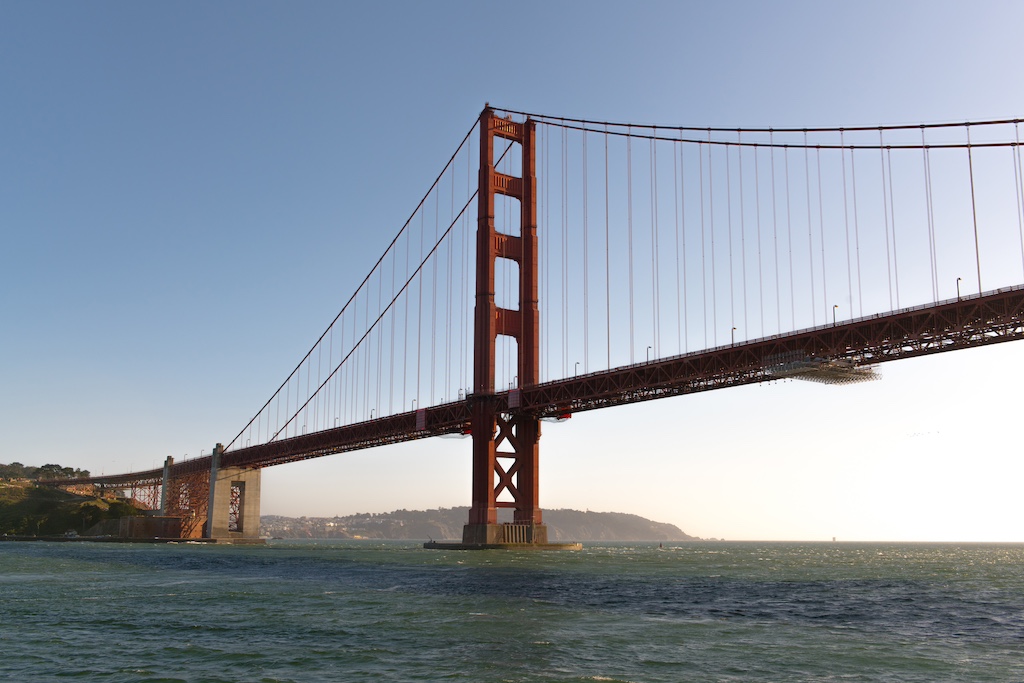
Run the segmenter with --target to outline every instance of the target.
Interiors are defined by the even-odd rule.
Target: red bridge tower
[[[538,253],[537,228],[535,123],[528,119],[521,124],[495,115],[488,105],[481,114],[474,347],[474,393],[470,395],[473,439],[472,505],[462,539],[465,545],[489,545],[511,543],[547,544],[547,531],[539,504],[538,469],[540,422],[536,417],[514,411],[519,388],[537,384],[539,375]],[[509,413],[499,413],[495,399],[495,347],[498,334],[514,338],[518,344],[517,365],[519,386],[512,388]],[[495,304],[495,266],[498,258],[514,261],[519,266],[519,310],[500,308]],[[503,139],[521,145],[522,177],[514,177],[495,170],[494,139]],[[500,194],[520,201],[520,236],[511,235],[512,226],[495,226],[495,196]],[[512,524],[498,522],[498,508],[514,508]]]

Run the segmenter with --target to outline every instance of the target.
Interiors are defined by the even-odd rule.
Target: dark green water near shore
[[[578,553],[424,551],[417,542],[277,542],[262,547],[25,543],[0,543],[0,681],[209,681],[827,681],[1024,681],[1024,545],[739,543],[625,544],[590,545]]]

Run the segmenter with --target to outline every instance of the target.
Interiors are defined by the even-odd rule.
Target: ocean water
[[[264,547],[67,543],[0,543],[0,681],[225,681],[238,682],[321,681],[665,681],[1024,681],[1024,545],[740,543],[587,544],[581,552],[429,551],[409,542],[272,542]]]

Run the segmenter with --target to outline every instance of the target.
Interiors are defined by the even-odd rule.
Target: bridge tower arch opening
[[[539,451],[540,423],[537,417],[516,410],[516,400],[510,400],[508,412],[499,412],[496,398],[496,351],[499,335],[514,340],[516,373],[508,388],[511,398],[519,389],[539,383],[538,250],[537,230],[536,123],[528,119],[521,123],[499,117],[488,107],[481,113],[475,310],[474,315],[474,392],[470,397],[472,427],[472,504],[462,537],[465,545],[493,545],[509,543],[548,544],[547,533],[539,503]],[[499,139],[517,147],[521,176],[509,175],[496,170],[495,143]],[[516,293],[505,293],[499,307],[495,293],[496,268],[518,269]],[[496,202],[510,209],[518,203],[518,214],[504,224],[496,224]],[[498,509],[511,508],[512,523],[499,523]],[[503,217],[516,212],[501,211]]]

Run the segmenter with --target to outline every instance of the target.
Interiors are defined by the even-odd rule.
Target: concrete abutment
[[[218,443],[211,459],[209,498],[204,538],[226,541],[253,539],[259,539],[260,515],[261,470],[253,468],[221,467],[220,463],[224,448]]]

